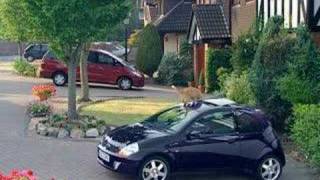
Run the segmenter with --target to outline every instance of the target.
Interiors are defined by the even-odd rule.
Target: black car
[[[254,173],[258,180],[277,180],[281,175],[283,166],[285,165],[285,156],[279,140],[265,115],[260,111],[255,109],[237,106],[238,105],[220,106],[207,102],[195,102],[185,105],[178,105],[152,116],[140,123],[120,127],[105,135],[102,141],[98,146],[98,162],[103,166],[113,171],[132,174],[137,176],[142,180],[165,180],[169,179],[171,173],[175,172],[206,169],[228,168],[235,169],[248,170]]]
[[[42,58],[48,50],[48,45],[46,44],[32,44],[28,46],[27,47],[24,51],[24,57],[28,62],[32,62],[37,59],[42,59]]]

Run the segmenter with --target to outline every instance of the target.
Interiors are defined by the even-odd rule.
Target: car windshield
[[[151,128],[163,131],[172,132],[172,133],[180,131],[188,121],[194,112],[194,110],[187,108],[183,106],[177,106],[175,107],[170,109],[162,112],[153,116],[152,116],[144,121],[143,124],[144,125]]]

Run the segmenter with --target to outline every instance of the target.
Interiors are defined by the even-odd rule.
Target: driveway
[[[38,83],[48,82],[47,80],[18,77],[7,71],[2,71],[0,67],[0,171],[7,173],[12,169],[31,169],[36,172],[40,180],[45,180],[53,177],[59,180],[134,180],[134,178],[116,174],[109,171],[99,166],[96,161],[96,143],[88,142],[83,142],[67,141],[28,136],[25,131],[27,118],[25,116],[25,106],[32,100],[31,91],[32,86]],[[110,88],[96,88],[92,89],[92,94],[98,96],[120,96],[124,95],[141,96],[154,96],[166,98],[171,97],[176,97],[173,91],[159,88],[153,88],[151,87],[146,90],[127,91],[121,91]],[[249,177],[240,173],[232,172],[213,172],[211,173],[201,173],[178,175],[174,179],[181,180],[249,180]],[[288,158],[288,164],[284,170],[282,180],[317,180],[311,175],[311,171],[303,165]],[[58,94],[62,96],[66,95],[66,88],[59,88]]]

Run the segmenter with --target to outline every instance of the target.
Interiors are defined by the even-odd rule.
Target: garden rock
[[[99,132],[96,128],[92,128],[86,131],[86,137],[89,138],[95,138],[99,136]]]
[[[43,121],[47,119],[44,118],[31,118],[28,128],[29,132],[30,131],[36,130],[37,126],[37,124],[38,124]]]
[[[102,126],[100,127],[99,128],[99,134],[102,135],[109,132],[107,127],[106,126]]]
[[[36,127],[36,129],[37,133],[43,136],[46,136],[48,132],[47,130],[47,126],[41,123],[38,123]]]
[[[51,127],[50,126],[47,130],[47,132],[48,136],[55,137],[57,137],[59,133],[59,128]]]
[[[84,137],[84,133],[81,129],[75,128],[77,129],[72,129],[71,134],[70,132],[70,137],[74,139],[80,139]]]
[[[61,138],[61,139],[69,137],[69,132],[65,129],[60,129],[58,134],[57,138]]]

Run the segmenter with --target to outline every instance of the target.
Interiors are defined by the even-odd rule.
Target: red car
[[[119,88],[125,90],[131,89],[133,86],[138,87],[144,87],[144,75],[138,71],[132,66],[126,62],[110,53],[106,51],[102,50],[90,50],[88,58],[88,74],[89,82],[114,85],[118,85]],[[64,86],[67,82],[68,77],[67,74],[67,66],[56,58],[53,54],[49,52],[44,56],[38,71],[38,76],[45,78],[53,78],[53,83],[57,86]],[[77,70],[77,80],[80,80],[80,67]]]

